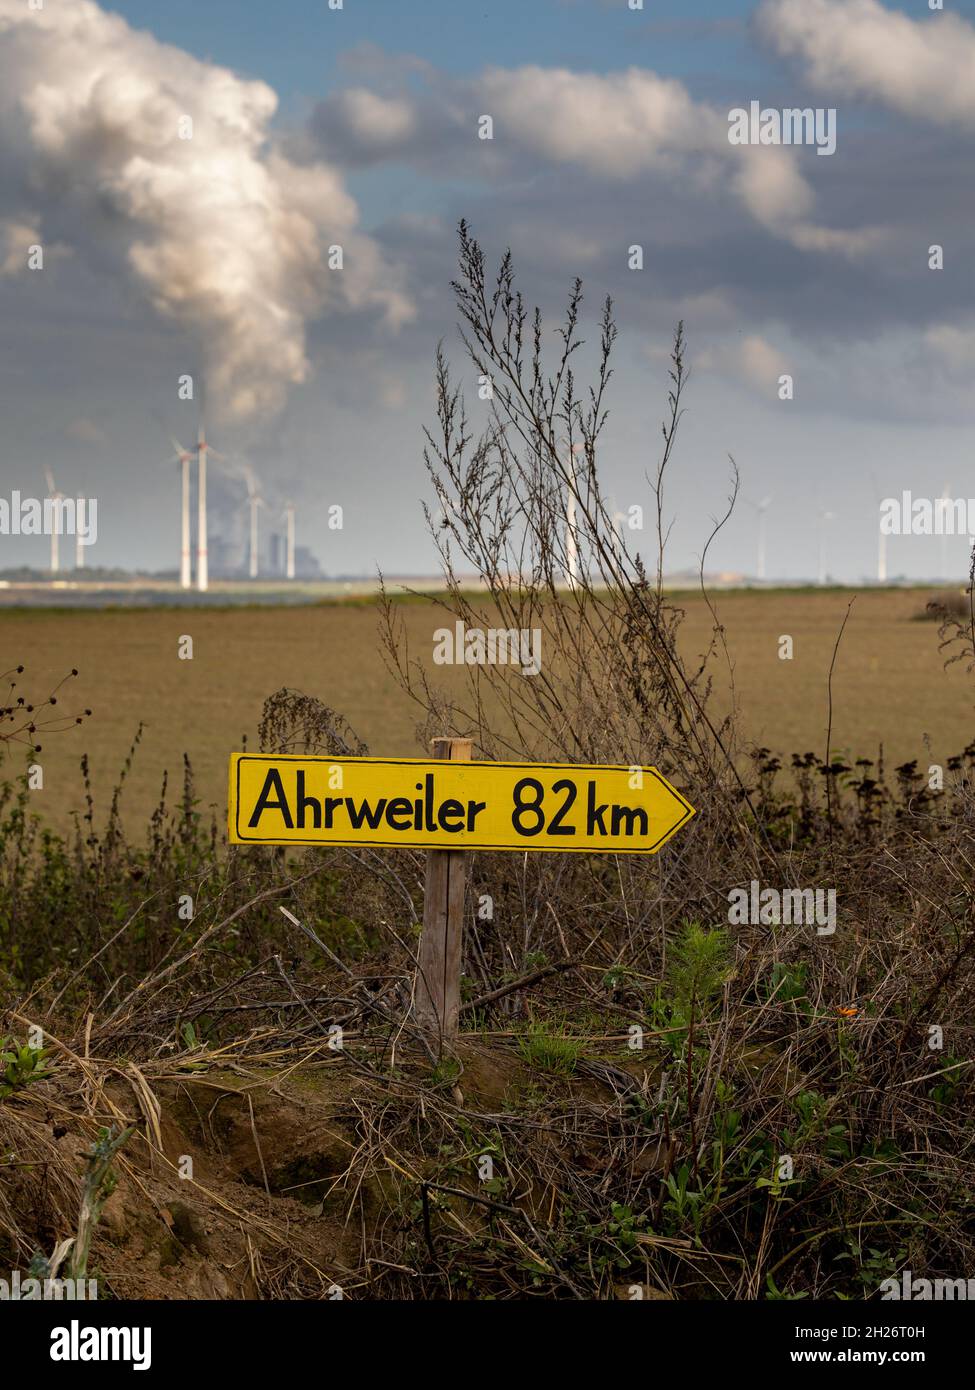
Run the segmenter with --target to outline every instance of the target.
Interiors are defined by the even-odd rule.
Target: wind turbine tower
[[[198,429],[198,524],[197,547],[197,591],[204,592],[208,590],[207,504],[207,491],[206,468],[208,446],[205,439],[205,429],[202,419]]]
[[[578,555],[576,525],[576,500],[574,494],[571,490],[568,494],[566,519],[567,525],[566,537],[567,575],[569,588],[574,591],[578,585]]]
[[[190,464],[193,456],[173,437],[171,441],[175,451],[171,461],[181,464],[181,541],[180,564],[180,584],[182,589],[190,589],[192,584],[191,563],[190,499]]]
[[[767,496],[758,503],[750,502],[749,504],[756,510],[758,520],[756,579],[763,582],[766,578],[766,550],[767,528],[767,513],[773,499],[772,496]]]
[[[197,546],[197,588],[199,592],[206,592],[209,586],[208,575],[207,514],[207,460],[209,455],[219,459],[225,457],[206,442],[204,421],[202,415],[198,431],[197,451],[198,455],[198,523]]]
[[[292,581],[295,577],[295,508],[293,503],[289,501],[286,505],[284,514],[286,519],[286,578]]]
[[[50,570],[53,575],[59,572],[59,524],[61,520],[61,509],[59,505],[65,496],[56,487],[51,469],[45,469],[45,474],[48,490],[48,498],[52,504],[52,520],[50,540],[51,544],[50,557]]]
[[[249,572],[250,579],[257,579],[259,570],[258,547],[258,511],[264,505],[263,500],[258,491],[254,480],[249,474],[247,480],[250,521]]]
[[[576,500],[575,491],[577,472],[576,458],[583,448],[582,442],[573,445],[573,455],[570,459],[570,478],[566,506],[566,557],[568,588],[574,592],[578,586],[579,563],[578,558],[578,543],[576,517]]]

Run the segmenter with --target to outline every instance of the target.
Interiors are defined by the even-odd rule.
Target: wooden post
[[[421,1026],[441,1039],[452,1038],[457,1034],[460,1006],[460,986],[467,856],[464,851],[428,850],[427,855],[423,926],[418,955],[418,966],[415,983],[415,1014]],[[472,739],[436,738],[430,742],[433,759],[471,761]]]

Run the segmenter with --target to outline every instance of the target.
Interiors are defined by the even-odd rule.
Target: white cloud
[[[758,335],[748,335],[743,340],[740,346],[738,359],[740,372],[743,378],[763,391],[775,391],[778,385],[778,378],[788,370],[785,358],[774,346]]]
[[[43,265],[49,269],[54,262],[70,258],[72,249],[62,242],[42,238],[38,215],[27,212],[9,217],[0,216],[0,276],[18,276],[28,269],[31,247],[40,247],[43,253]]]
[[[344,95],[347,119],[354,125],[365,146],[373,144],[378,148],[385,149],[394,144],[406,142],[415,132],[415,121],[413,109],[407,100],[388,98],[362,87],[348,90]]]
[[[757,390],[761,394],[771,397],[777,395],[779,377],[789,371],[788,363],[781,352],[759,334],[751,334],[703,350],[696,360],[696,366],[743,382]]]
[[[824,227],[809,219],[815,205],[815,195],[799,171],[794,154],[785,147],[737,147],[736,152],[746,156],[743,166],[734,179],[735,188],[751,215],[768,230],[803,251],[832,253],[853,259],[880,243],[884,235],[883,229],[872,227],[848,230]]]
[[[0,218],[0,276],[13,276],[23,271],[27,265],[29,248],[40,243],[40,233],[33,223],[21,218]]]
[[[961,326],[944,324],[931,327],[924,334],[924,345],[934,356],[940,366],[944,368],[950,377],[965,377],[968,381],[975,366],[975,325]]]
[[[630,177],[666,161],[673,155],[718,151],[727,145],[727,125],[712,108],[694,102],[681,83],[637,68],[605,76],[529,65],[515,70],[489,68],[475,84],[483,111],[494,116],[496,143],[512,140],[549,159],[578,165],[593,173],[619,178]]]
[[[801,61],[809,81],[818,89],[837,95],[874,100],[899,112],[939,124],[975,124],[975,27],[955,14],[925,12],[916,19],[884,7],[878,0],[764,0],[755,15],[756,30],[781,56]]]
[[[0,0],[0,153],[30,187],[42,220],[54,215],[62,236],[103,256],[118,246],[123,264],[157,310],[198,336],[207,364],[211,398],[230,415],[243,418],[280,409],[289,386],[307,379],[306,322],[326,309],[365,308],[379,312],[395,327],[413,312],[396,274],[383,264],[376,245],[357,231],[358,211],[336,171],[321,163],[299,168],[277,149],[269,128],[278,100],[266,83],[244,79],[137,31],[90,0],[63,0],[32,11],[20,0]],[[343,244],[345,269],[329,271],[326,250],[331,243]],[[180,121],[189,116],[193,123],[192,139],[180,139]]]
[[[815,193],[800,171],[801,151],[779,147],[730,145],[728,111],[694,100],[681,82],[637,67],[604,75],[531,65],[513,69],[489,68],[476,77],[452,80],[430,68],[425,74],[427,90],[406,89],[396,97],[377,98],[360,86],[334,93],[319,108],[313,124],[328,148],[346,153],[353,161],[404,160],[414,162],[431,174],[487,177],[541,163],[573,167],[591,178],[616,181],[662,172],[714,197],[727,187],[759,225],[799,249],[855,256],[874,242],[878,234],[822,228],[813,220]],[[493,140],[478,141],[477,124],[481,114],[493,118]]]

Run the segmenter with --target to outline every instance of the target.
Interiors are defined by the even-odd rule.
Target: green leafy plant
[[[836,1256],[837,1262],[850,1261],[857,1267],[857,1276],[866,1293],[874,1291],[887,1279],[895,1277],[903,1265],[907,1255],[906,1248],[898,1248],[894,1252],[884,1251],[873,1246],[865,1247],[852,1236],[847,1238],[847,1251]]]
[[[807,981],[807,962],[800,962],[792,964],[781,961],[774,961],[764,992],[767,999],[774,998],[777,1003],[792,1003],[801,1006],[800,1012],[809,1012]]]
[[[51,1075],[51,1070],[42,1064],[48,1055],[48,1049],[35,1049],[26,1044],[20,1046],[15,1039],[7,1037],[0,1046],[0,1100],[6,1099],[29,1086]]]
[[[695,1187],[691,1186],[693,1174],[690,1165],[685,1163],[674,1173],[669,1173],[665,1179],[666,1197],[663,1209],[664,1218],[670,1232],[674,1233],[684,1230],[689,1224],[694,1231],[695,1237],[699,1238],[707,1203],[707,1191],[699,1185]]]
[[[930,1097],[938,1106],[950,1106],[955,1100],[961,1089],[965,1079],[962,1060],[952,1054],[948,1054],[944,1059],[943,1066],[945,1077],[929,1090]]]
[[[702,1012],[721,991],[732,970],[731,949],[727,932],[722,928],[706,928],[695,922],[687,922],[671,950],[667,967],[667,979],[671,998],[676,1009],[687,1018],[696,1006]]]

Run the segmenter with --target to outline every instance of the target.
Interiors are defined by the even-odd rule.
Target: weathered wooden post
[[[457,1034],[460,1006],[460,987],[465,893],[468,857],[466,852],[454,850],[428,850],[427,855],[422,936],[420,941],[414,993],[416,1018],[422,1027],[442,1039],[453,1038]],[[463,738],[436,738],[431,741],[432,758],[440,760],[471,761],[472,740]]]
[[[432,740],[432,760],[233,753],[229,767],[228,832],[232,844],[308,845],[423,849],[427,854],[423,923],[413,994],[414,1015],[424,1033],[444,1043],[458,1032],[467,859],[471,851],[614,853],[655,853],[696,813],[687,800],[653,767],[480,761],[471,768],[472,739],[439,738]],[[470,770],[438,768],[440,761],[464,762]]]

